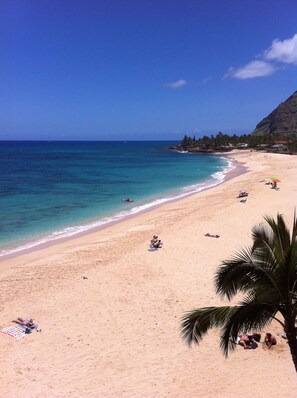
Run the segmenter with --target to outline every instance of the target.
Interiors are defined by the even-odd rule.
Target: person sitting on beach
[[[163,246],[163,242],[159,239],[157,238],[159,237],[154,235],[152,240],[151,241],[151,245],[150,243],[151,248],[155,248],[157,249],[162,247]]]
[[[160,240],[159,240],[155,243],[155,247],[158,248],[162,248],[163,244],[164,243]]]
[[[253,333],[252,335],[253,339],[257,342],[260,342],[261,338],[261,334],[259,333]]]
[[[275,345],[277,344],[277,340],[276,340],[275,336],[274,336],[270,333],[266,333],[265,339],[265,343],[269,349],[273,346],[271,345]]]
[[[249,349],[255,349],[259,346],[258,345],[255,339],[254,340],[254,335],[248,335],[249,342],[248,345]]]
[[[243,346],[245,350],[246,349],[255,349],[259,346],[258,345],[255,339],[254,340],[254,335],[252,335],[244,334],[240,336],[239,335],[240,339],[238,343],[238,344]]]
[[[151,245],[155,245],[158,241],[158,236],[154,235],[152,239],[151,240]]]
[[[245,350],[246,349],[250,347],[248,347],[249,343],[249,339],[247,334],[244,334],[239,336],[240,340],[239,339],[238,344],[243,346]]]
[[[239,198],[246,197],[250,194],[248,192],[244,191],[240,191],[238,197]]]

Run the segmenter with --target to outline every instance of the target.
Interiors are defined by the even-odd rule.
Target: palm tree
[[[187,313],[182,320],[182,335],[189,345],[193,343],[198,344],[210,328],[215,327],[221,327],[220,345],[226,357],[236,346],[234,342],[239,333],[249,330],[263,330],[273,319],[280,323],[286,336],[295,368],[297,373],[297,329],[295,325],[297,313],[297,225],[296,214],[294,214],[293,228],[291,234],[285,223],[282,215],[278,214],[276,220],[269,216],[264,217],[266,223],[261,223],[252,229],[253,246],[241,250],[229,260],[224,261],[215,276],[216,293],[230,300],[239,292],[244,293],[244,299],[237,306],[210,307],[197,309]]]

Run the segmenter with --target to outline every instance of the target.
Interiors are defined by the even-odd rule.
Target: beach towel
[[[2,333],[5,334],[9,335],[15,338],[15,339],[19,339],[25,336],[25,331],[17,327],[13,326],[9,326],[1,330]]]
[[[25,331],[28,329],[31,331],[38,328],[38,325],[36,324],[34,324],[30,327],[20,324],[17,324],[19,328],[20,328]]]

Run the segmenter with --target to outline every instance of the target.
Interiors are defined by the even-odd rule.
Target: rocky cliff
[[[258,124],[252,134],[256,135],[275,134],[277,133],[282,134],[297,134],[297,90],[295,93],[282,103]]]

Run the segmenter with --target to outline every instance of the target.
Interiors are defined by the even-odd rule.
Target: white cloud
[[[274,73],[277,69],[276,67],[275,67],[271,64],[264,61],[259,60],[255,60],[242,67],[238,68],[230,68],[228,72],[226,73],[224,77],[230,77],[240,79],[248,79],[258,77],[268,76]]]
[[[279,69],[274,63],[293,64],[297,65],[297,33],[292,38],[286,39],[282,41],[278,39],[273,40],[271,46],[257,57],[260,60],[253,60],[244,66],[239,68],[230,68],[228,72],[225,74],[224,78],[229,77],[239,79],[248,79],[258,77],[268,76],[271,75]]]
[[[203,85],[204,83],[205,85],[208,81],[212,80],[212,76],[209,76],[205,78],[202,80]]]
[[[181,79],[181,80],[176,81],[176,82],[165,84],[165,88],[166,87],[173,89],[180,89],[186,85],[187,84],[186,80]]]
[[[285,63],[292,64],[297,64],[297,33],[292,38],[281,41],[279,39],[273,40],[272,44],[270,48],[264,52],[264,58],[268,60],[273,60]]]

